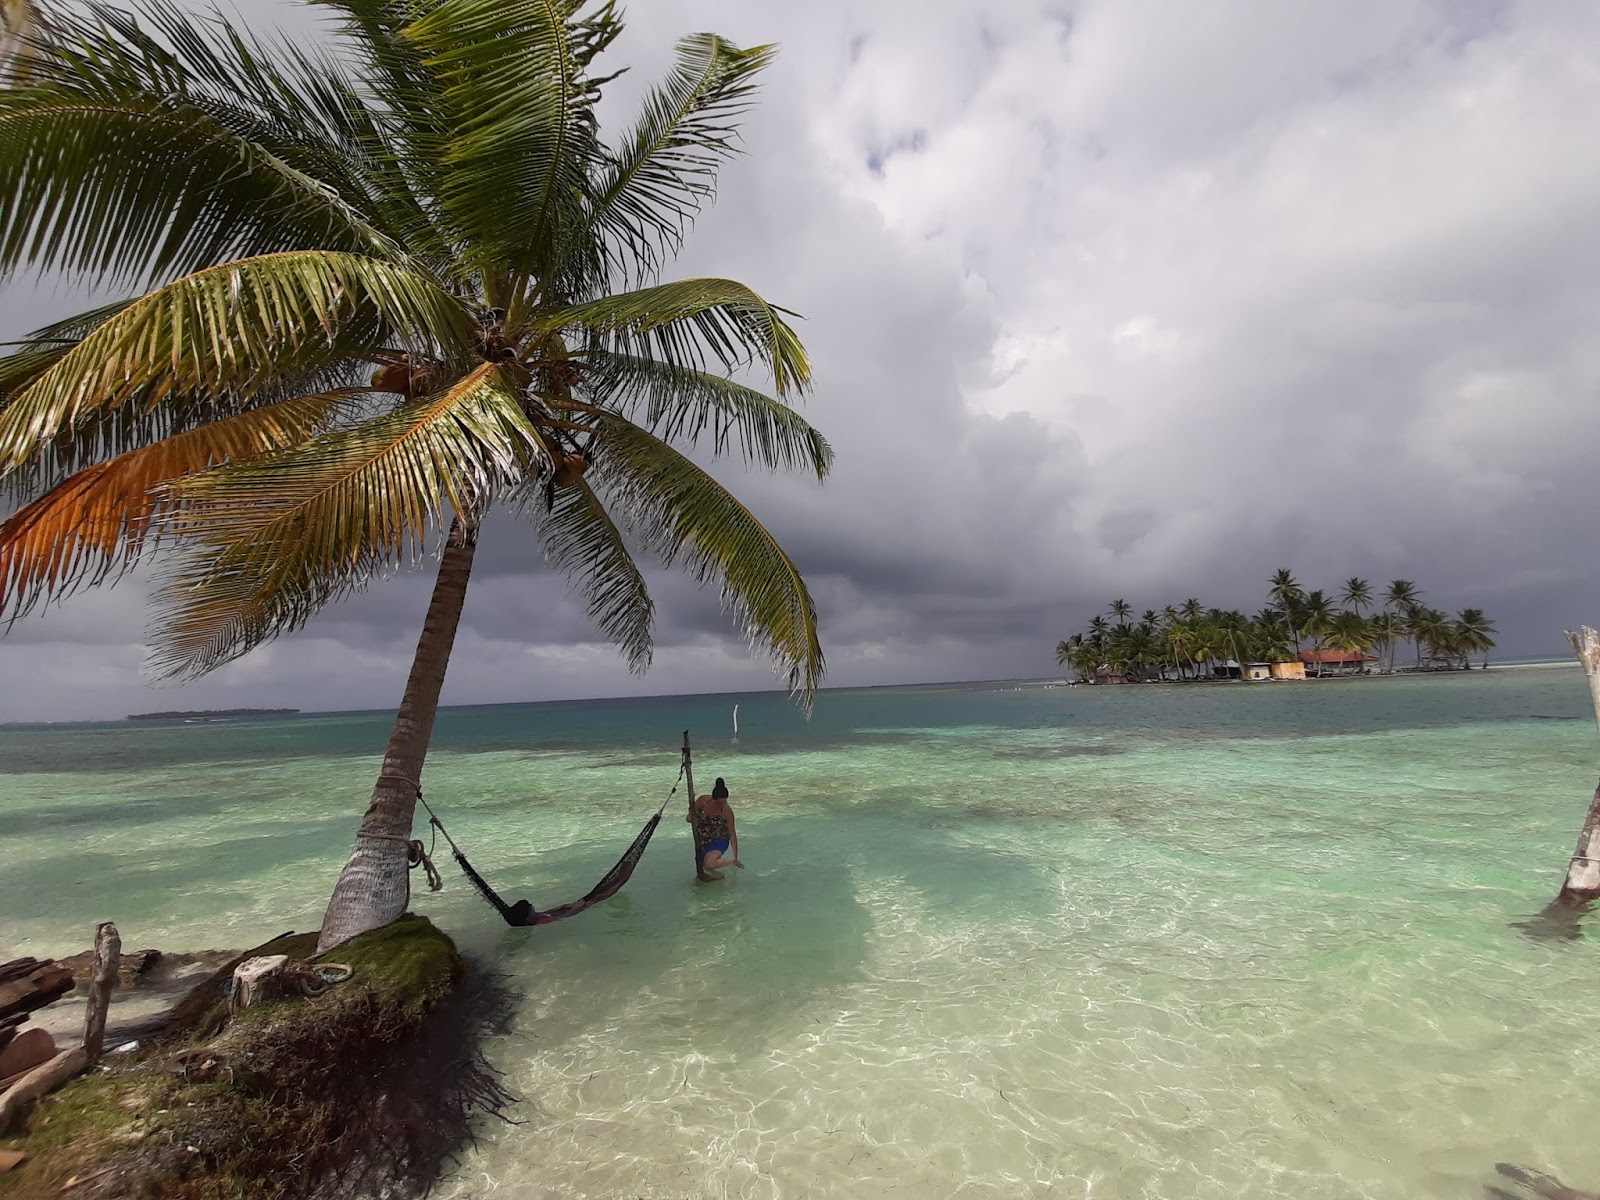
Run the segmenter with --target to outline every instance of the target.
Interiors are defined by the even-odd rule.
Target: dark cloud
[[[634,9],[616,57],[635,65],[607,102],[613,126],[669,62],[672,38],[701,27],[784,46],[714,210],[701,221],[677,273],[734,275],[804,315],[817,384],[804,409],[840,453],[829,483],[724,469],[729,482],[790,549],[816,592],[834,684],[1050,674],[1053,644],[1118,595],[1142,610],[1185,598],[1255,610],[1273,568],[1290,565],[1308,585],[1412,577],[1438,606],[1488,608],[1508,654],[1560,652],[1560,627],[1591,618],[1600,562],[1591,517],[1600,489],[1589,463],[1600,432],[1600,247],[1589,231],[1600,197],[1600,160],[1589,149],[1600,90],[1586,51],[1600,33],[1600,11],[1587,6],[1386,0],[1348,5],[1222,2],[1184,16],[1153,0],[808,3],[667,0]],[[312,708],[393,704],[428,596],[426,577],[387,580],[290,639],[187,689],[150,697],[138,682],[141,580],[18,625],[0,645],[0,672],[30,685],[0,692],[0,719],[114,714],[138,707],[256,701]],[[637,680],[589,628],[580,602],[541,565],[527,528],[508,518],[487,529],[446,700],[458,702],[767,686],[772,675],[749,654],[716,596],[677,575],[653,576],[661,645],[651,674]],[[0,296],[0,329],[18,330],[72,309],[73,295],[17,283]],[[287,20],[301,37],[321,20],[281,0],[239,0],[247,20]]]

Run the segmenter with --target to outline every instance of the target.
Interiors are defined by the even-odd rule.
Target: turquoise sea
[[[1600,750],[1580,670],[1508,666],[1465,675],[1274,684],[1105,688],[980,684],[824,692],[809,725],[782,696],[767,694],[463,708],[442,712],[425,786],[453,833],[502,892],[546,906],[581,895],[611,863],[674,783],[682,730],[694,731],[699,789],[727,777],[749,868],[716,886],[696,886],[678,798],[628,889],[603,907],[557,926],[508,931],[441,858],[448,889],[413,904],[507,976],[521,1003],[490,1055],[522,1097],[517,1125],[493,1125],[441,1194],[485,1198],[847,1197],[1480,1200],[1498,1159],[1554,1172],[1576,1187],[1600,1188],[1592,1067],[1600,1048],[1600,915],[1577,941],[1535,941],[1512,927],[1554,896],[1594,785]],[[314,929],[374,777],[388,726],[384,713],[196,724],[16,727],[0,730],[0,958],[80,950],[98,919],[115,918],[129,946],[244,947],[291,928]],[[735,702],[742,740],[729,744]]]

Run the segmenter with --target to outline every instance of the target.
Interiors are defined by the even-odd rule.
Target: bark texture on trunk
[[[356,845],[337,882],[324,917],[318,943],[319,954],[366,931],[388,924],[404,913],[410,898],[408,848],[420,777],[431,739],[440,695],[464,603],[475,551],[476,529],[457,519],[452,525],[405,690],[371,800],[356,837]]]
[[[87,999],[83,1047],[90,1065],[97,1063],[101,1056],[111,991],[115,987],[121,958],[121,942],[119,932],[114,923],[104,922],[98,926],[94,948],[95,962]]]
[[[1557,898],[1556,904],[1569,907],[1585,906],[1600,897],[1600,788],[1597,788],[1568,868],[1564,884]],[[1597,721],[1600,727],[1600,633],[1585,624],[1577,634],[1567,630],[1567,636],[1586,672]]]
[[[1563,887],[1556,902],[1566,906],[1586,905],[1600,898],[1600,788],[1597,788],[1577,843],[1575,853],[1570,861]]]

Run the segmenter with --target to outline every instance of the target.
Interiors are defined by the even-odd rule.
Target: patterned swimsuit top
[[[704,808],[697,802],[694,812],[693,828],[698,841],[702,844],[729,837],[729,833],[726,819],[721,812]]]

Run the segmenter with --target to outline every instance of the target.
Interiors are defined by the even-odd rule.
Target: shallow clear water
[[[1600,1051],[1600,939],[1535,942],[1511,927],[1553,896],[1588,800],[1600,747],[1577,669],[1503,669],[1467,676],[1240,686],[1043,689],[986,685],[825,693],[809,726],[778,696],[706,697],[449,710],[442,715],[426,786],[453,832],[502,891],[547,906],[586,891],[672,786],[682,728],[697,733],[697,783],[728,777],[749,869],[712,888],[693,885],[687,826],[669,818],[624,894],[578,919],[532,931],[508,931],[447,871],[448,891],[416,902],[471,952],[493,960],[523,998],[512,1033],[490,1047],[524,1101],[517,1126],[494,1126],[443,1194],[469,1197],[854,1197],[1481,1198],[1498,1159],[1527,1164],[1600,1189],[1594,1089],[1575,1074]],[[0,729],[0,816],[9,835],[0,886],[0,958],[80,949],[97,919],[117,918],[129,945],[238,946],[315,924],[374,773],[387,719],[362,714],[278,721]],[[728,745],[728,713],[738,700],[742,743]]]

